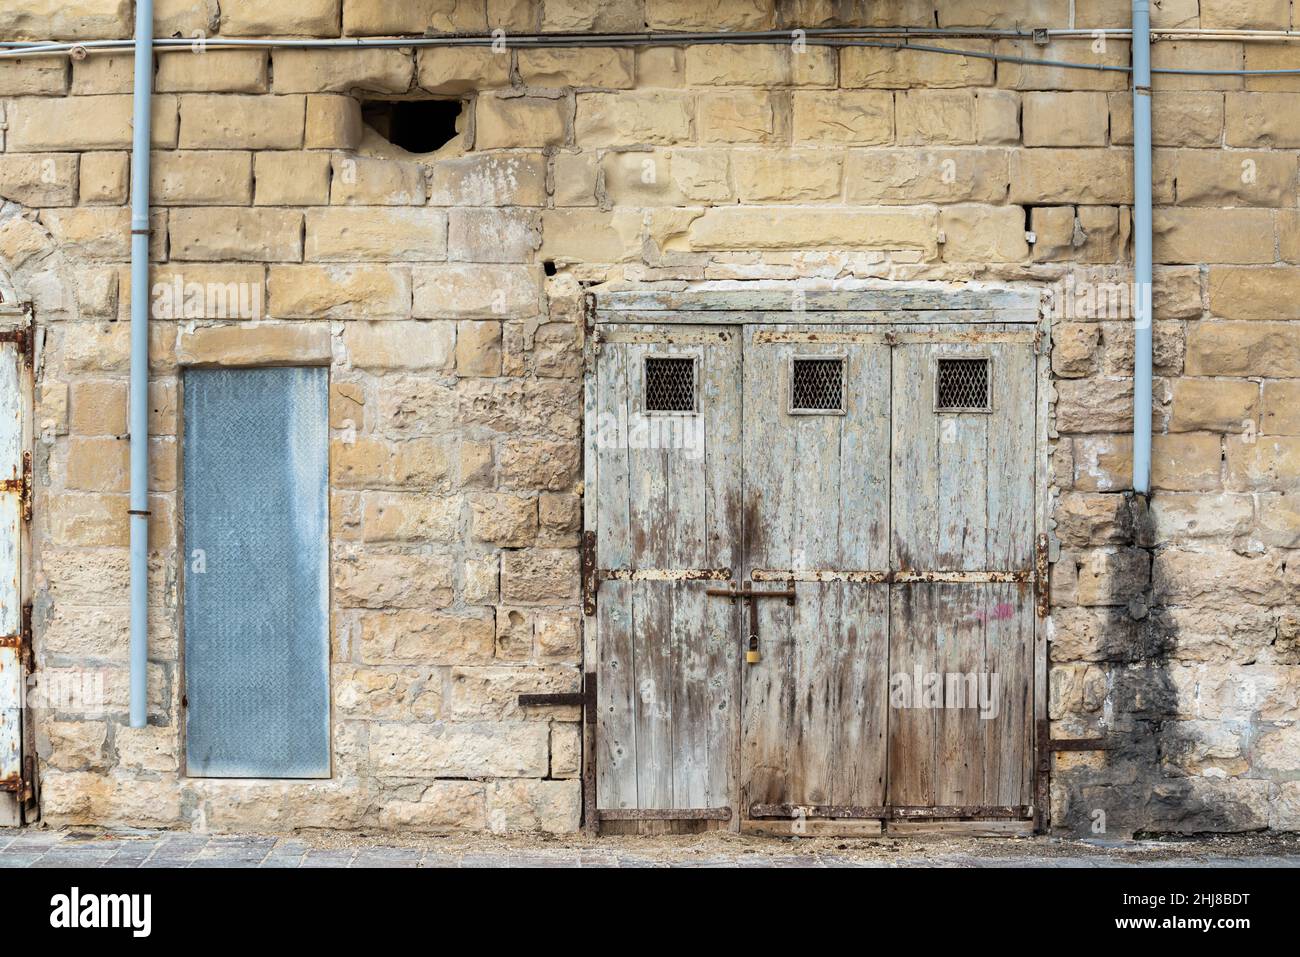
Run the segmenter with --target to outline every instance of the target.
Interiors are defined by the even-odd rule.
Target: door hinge
[[[32,623],[33,609],[32,601],[28,600],[22,605],[22,618],[19,650],[25,672],[30,674],[34,669],[33,636],[33,627]]]
[[[596,615],[597,595],[601,580],[597,566],[597,540],[595,531],[585,531],[582,536],[581,553],[581,585],[583,609],[584,615],[589,617]]]
[[[1078,751],[1103,751],[1112,749],[1112,743],[1105,737],[1070,739],[1055,739],[1051,737],[1050,723],[1049,719],[1038,719],[1036,723],[1036,793],[1035,830],[1042,834],[1050,826],[1050,804],[1049,779],[1052,768],[1051,755],[1055,752]]]
[[[35,330],[34,323],[29,315],[27,327],[11,328],[0,331],[0,342],[14,342],[28,369],[32,369],[34,365],[35,339]]]
[[[22,519],[25,523],[30,523],[32,516],[33,488],[33,478],[32,455],[30,451],[24,451],[22,455],[21,475],[17,478],[0,480],[0,491],[15,493],[19,496],[19,502]]]
[[[31,523],[33,512],[33,469],[32,454],[30,450],[22,452],[22,474],[21,505],[24,523]]]
[[[1049,540],[1046,533],[1041,533],[1037,536],[1035,558],[1035,583],[1037,595],[1037,617],[1046,618],[1050,611],[1050,597]]]

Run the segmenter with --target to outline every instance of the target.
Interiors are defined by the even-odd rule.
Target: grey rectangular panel
[[[330,776],[329,698],[328,449],[328,370],[324,368],[188,369],[184,377],[184,633],[187,772],[193,776],[306,778]]]

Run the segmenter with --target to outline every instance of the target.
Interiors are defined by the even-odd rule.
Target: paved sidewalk
[[[1300,867],[1300,836],[1219,838],[1173,842],[1092,842],[1051,839],[917,840],[883,838],[867,840],[778,840],[732,836],[580,839],[478,836],[400,838],[334,833],[295,837],[210,835],[160,831],[25,830],[0,832],[0,868],[337,867],[357,868],[554,867],[880,867],[931,866],[965,868],[1012,867],[1139,867],[1162,866],[1209,867]]]

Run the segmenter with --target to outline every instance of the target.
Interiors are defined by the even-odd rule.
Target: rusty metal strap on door
[[[597,540],[595,531],[587,531],[583,534],[581,548],[581,578],[583,610],[587,617],[596,615],[598,593],[601,583],[608,581],[653,582],[725,581],[732,578],[732,568],[600,568],[597,564]]]
[[[945,571],[805,569],[801,570],[755,569],[751,575],[752,580],[767,582],[839,582],[896,584],[937,583],[967,584],[1028,583],[1035,581],[1036,573],[1032,569],[980,571],[955,570]]]
[[[1001,343],[1033,343],[1035,334],[1034,329],[1005,330],[976,328],[958,331],[909,332],[905,331],[859,331],[855,332],[762,330],[754,333],[753,342],[757,344],[858,344],[862,343],[891,345],[915,343],[937,343],[952,344],[996,342]]]
[[[993,819],[1011,818],[1021,820],[1032,817],[1033,807],[1028,805],[931,806],[863,806],[773,804],[753,804],[750,809],[750,817],[755,818],[784,819],[817,818],[828,819],[864,819],[909,820],[943,818]]]
[[[650,821],[705,820],[728,821],[732,819],[732,809],[728,807],[711,807],[707,808],[665,809],[647,808],[600,809],[596,812],[600,821]]]

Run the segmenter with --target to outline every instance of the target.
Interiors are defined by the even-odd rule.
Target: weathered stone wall
[[[316,826],[573,830],[580,816],[578,712],[516,707],[518,691],[576,689],[581,665],[576,542],[580,524],[582,286],[605,281],[664,279],[1004,279],[1109,295],[1131,279],[1132,117],[1126,75],[876,49],[779,46],[533,50],[182,51],[159,54],[154,115],[153,552],[150,728],[126,727],[126,424],[130,55],[0,62],[0,257],[42,328],[36,410],[35,615],[38,677],[101,675],[106,708],[40,713],[41,808],[47,821],[264,829]],[[1053,318],[1054,425],[1050,491],[1061,555],[1053,570],[1051,716],[1057,737],[1107,735],[1115,750],[1057,755],[1052,798],[1056,825],[1087,830],[1105,813],[1107,832],[1300,828],[1299,517],[1292,502],[1300,472],[1300,222],[1297,208],[1300,78],[1159,77],[1155,83],[1157,285],[1154,490],[1149,505],[1130,496],[1132,321],[1126,312],[1074,299]],[[330,363],[335,777],[325,782],[202,781],[179,774],[177,387],[186,363]],[[1069,26],[1127,26],[1127,2],[1047,0],[871,3],[749,0],[159,1],[159,35],[395,35],[442,31],[737,29],[828,25]],[[463,97],[459,136],[433,156],[403,155],[362,124],[358,97]],[[0,14],[0,38],[129,36],[129,2],[9,0]],[[1300,47],[1183,40],[1156,46],[1155,66],[1260,67],[1300,64]],[[1287,27],[1289,3],[1177,0],[1153,11],[1162,26]],[[945,41],[972,50],[1124,66],[1128,44],[1085,39],[1052,42]],[[253,290],[261,311],[247,320],[161,291],[182,288]]]

